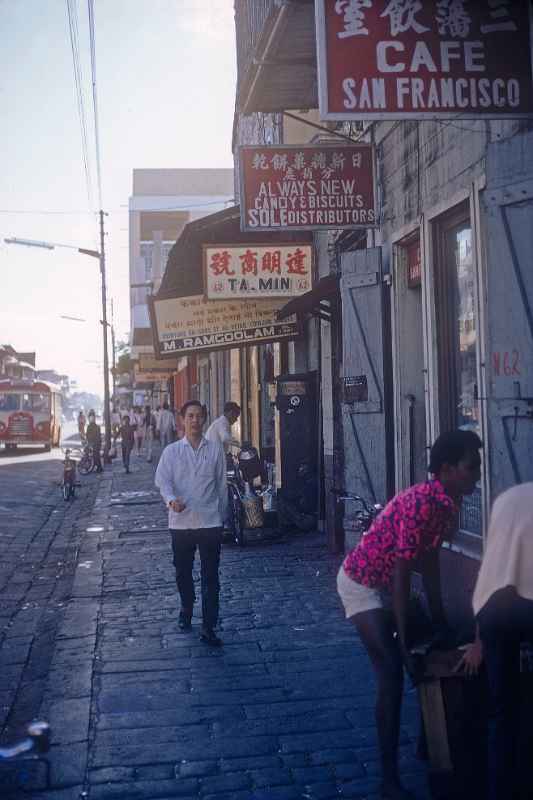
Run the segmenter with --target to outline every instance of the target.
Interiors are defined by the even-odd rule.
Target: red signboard
[[[363,0],[316,0],[320,116],[324,119],[344,120],[463,117],[470,118],[489,117],[512,118],[533,115],[533,95],[529,8],[528,0]]]
[[[257,146],[240,148],[240,192],[241,230],[253,232],[268,230],[309,230],[375,227],[376,219],[373,168],[373,149],[368,145],[334,145],[313,146]]]
[[[253,244],[246,245],[203,245],[204,273],[204,285],[206,296],[210,300],[282,297],[290,298],[308,292],[312,287],[313,250],[310,244]]]

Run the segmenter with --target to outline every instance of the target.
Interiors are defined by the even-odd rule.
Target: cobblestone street
[[[343,618],[335,590],[335,577],[340,558],[329,555],[321,535],[298,535],[285,540],[253,541],[244,550],[225,545],[221,564],[221,650],[211,650],[198,640],[200,619],[195,615],[193,633],[180,633],[177,624],[178,606],[165,511],[153,486],[154,466],[134,457],[131,475],[124,475],[118,463],[101,477],[93,511],[86,514],[77,500],[68,513],[79,513],[80,542],[70,599],[57,630],[46,674],[42,676],[39,716],[49,720],[54,731],[49,774],[41,762],[3,770],[4,796],[12,800],[29,796],[38,800],[185,798],[252,800],[307,798],[376,798],[379,785],[371,670],[354,631]],[[419,728],[415,692],[407,690],[402,729],[402,775],[420,799],[427,797],[424,769],[414,757],[414,743]]]

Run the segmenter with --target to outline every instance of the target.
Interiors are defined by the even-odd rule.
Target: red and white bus
[[[0,380],[0,444],[3,443],[6,449],[15,449],[19,444],[34,445],[43,445],[47,452],[54,446],[59,446],[60,440],[61,408],[61,399],[60,388],[53,384],[37,380],[8,378]]]

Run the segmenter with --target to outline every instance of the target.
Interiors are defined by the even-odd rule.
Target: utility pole
[[[100,221],[100,264],[101,278],[103,335],[104,351],[103,365],[104,375],[104,417],[105,433],[104,456],[104,463],[110,463],[111,435],[110,397],[109,388],[109,366],[107,336],[107,309],[106,286],[105,252],[104,213],[101,209],[99,213]]]
[[[112,348],[112,367],[113,389],[113,401],[116,402],[116,344],[115,340],[114,317],[114,306],[113,299],[111,299],[111,326]]]

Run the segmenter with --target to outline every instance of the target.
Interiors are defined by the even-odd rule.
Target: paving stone
[[[304,798],[308,798],[311,800],[328,800],[331,798],[338,798],[339,794],[339,788],[334,782],[322,782],[311,784],[306,786],[303,795]]]
[[[234,773],[227,773],[215,776],[202,778],[200,781],[200,789],[202,793],[209,794],[221,793],[240,790],[249,788],[251,784],[250,776],[243,772],[238,772]]]
[[[105,768],[90,769],[89,774],[89,783],[108,783],[124,781],[125,782],[135,780],[137,773],[137,769],[132,767],[111,767]]]
[[[203,777],[211,775],[217,771],[217,761],[182,761],[181,763],[175,766],[175,770],[179,775],[181,777]]]
[[[253,800],[301,800],[304,795],[301,788],[298,788],[293,785],[288,784],[284,786],[253,789]]]
[[[341,764],[348,763],[348,764],[356,762],[358,757],[356,751],[353,749],[345,748],[347,749],[335,749],[319,750],[310,754],[310,759],[311,763],[316,765],[325,764]]]
[[[137,781],[129,783],[96,784],[90,788],[90,800],[128,800],[144,800],[169,797],[176,797],[197,796],[198,786],[197,781],[193,779],[181,779],[179,780],[145,781]]]
[[[273,768],[261,769],[255,769],[250,772],[250,774],[254,787],[262,788],[289,785],[291,783],[292,777],[290,770],[287,768],[278,767]]]
[[[305,752],[312,751],[316,749],[325,749],[333,745],[346,745],[348,748],[358,744],[364,744],[358,732],[342,730],[343,731],[332,731],[328,733],[311,733],[303,735],[280,736],[281,750],[284,753]]]
[[[262,768],[270,768],[274,769],[279,768],[281,761],[277,755],[260,756],[237,758],[223,758],[220,762],[220,768],[221,772],[234,772],[240,770],[252,770]]]
[[[333,777],[332,772],[327,766],[307,766],[302,768],[292,768],[292,774],[295,782],[299,784],[308,784],[322,782],[331,781]]]

